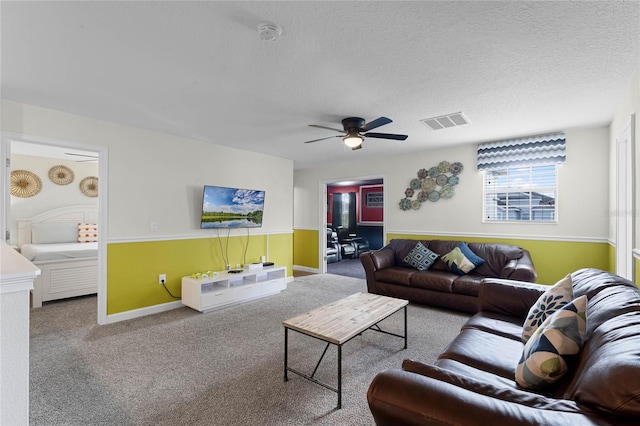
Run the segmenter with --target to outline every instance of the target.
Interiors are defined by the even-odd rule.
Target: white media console
[[[257,270],[244,270],[239,273],[230,273],[226,271],[217,272],[213,276],[202,278],[182,277],[182,304],[201,312],[260,298],[279,293],[286,288],[286,267],[272,266]]]

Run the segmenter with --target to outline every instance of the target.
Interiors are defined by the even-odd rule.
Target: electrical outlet
[[[159,277],[159,284],[166,284],[166,274],[160,274]]]

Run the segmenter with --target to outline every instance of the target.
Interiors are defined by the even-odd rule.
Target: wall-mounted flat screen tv
[[[253,228],[262,226],[265,192],[261,190],[253,190],[204,185],[203,195],[201,225],[201,229],[230,228]]]

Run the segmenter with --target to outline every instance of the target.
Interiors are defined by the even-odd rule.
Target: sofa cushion
[[[484,277],[477,275],[464,275],[460,276],[456,275],[456,278],[452,286],[452,292],[456,294],[463,294],[476,297],[479,295],[480,290]]]
[[[581,353],[580,368],[575,377],[575,381],[572,385],[573,396],[578,403],[587,405],[607,414],[625,415],[640,418],[640,350],[640,311],[635,311],[618,316],[608,321],[597,329],[587,342]]]
[[[561,308],[545,320],[531,337],[525,346],[515,374],[516,382],[525,389],[544,389],[556,382],[568,371],[567,362],[568,358],[579,353],[583,345],[586,328],[586,306],[587,300],[586,296],[581,296]]]
[[[459,275],[463,275],[470,272],[478,266],[485,262],[485,261],[470,250],[466,243],[461,242],[453,250],[442,256],[442,259],[451,270]]]
[[[407,286],[411,285],[410,284],[410,280],[412,275],[419,272],[415,269],[406,267],[388,267],[375,272],[375,277],[376,281]]]
[[[421,271],[426,270],[432,265],[439,256],[438,254],[430,250],[426,247],[420,242],[417,242],[415,246],[403,260],[408,264],[413,267]]]
[[[433,270],[435,271],[428,270],[430,271],[421,271],[411,275],[410,280],[410,285],[413,287],[431,290],[448,293],[452,293],[452,286],[458,275],[448,271],[441,271]]]
[[[494,312],[489,311],[487,312],[479,312],[473,316],[463,325],[462,329],[473,328],[504,337],[513,340],[521,341],[521,335],[522,329],[521,322],[518,318]]]
[[[461,331],[439,356],[438,359],[451,359],[478,369],[512,380],[514,379],[514,372],[523,348],[521,341],[506,338],[494,333],[489,333],[479,329],[467,328]]]
[[[514,264],[512,261],[522,258],[524,253],[522,247],[505,244],[483,243],[468,243],[469,248],[478,256],[485,260],[483,264],[478,266],[473,272],[487,277],[506,278],[513,268],[508,266]],[[510,269],[505,271],[505,267]]]
[[[534,305],[532,305],[524,322],[522,330],[522,340],[525,344],[539,327],[549,316],[568,303],[573,300],[573,293],[571,275],[567,275],[566,277],[559,281],[540,296]]]

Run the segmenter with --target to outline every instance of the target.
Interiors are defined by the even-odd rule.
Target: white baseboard
[[[320,272],[321,271],[317,268],[313,268],[302,266],[297,265],[293,265],[293,269],[302,271],[307,272],[319,274]]]
[[[142,308],[115,314],[107,315],[107,324],[109,324],[150,315],[167,311],[179,308],[183,306],[180,301],[175,301],[163,304]]]

